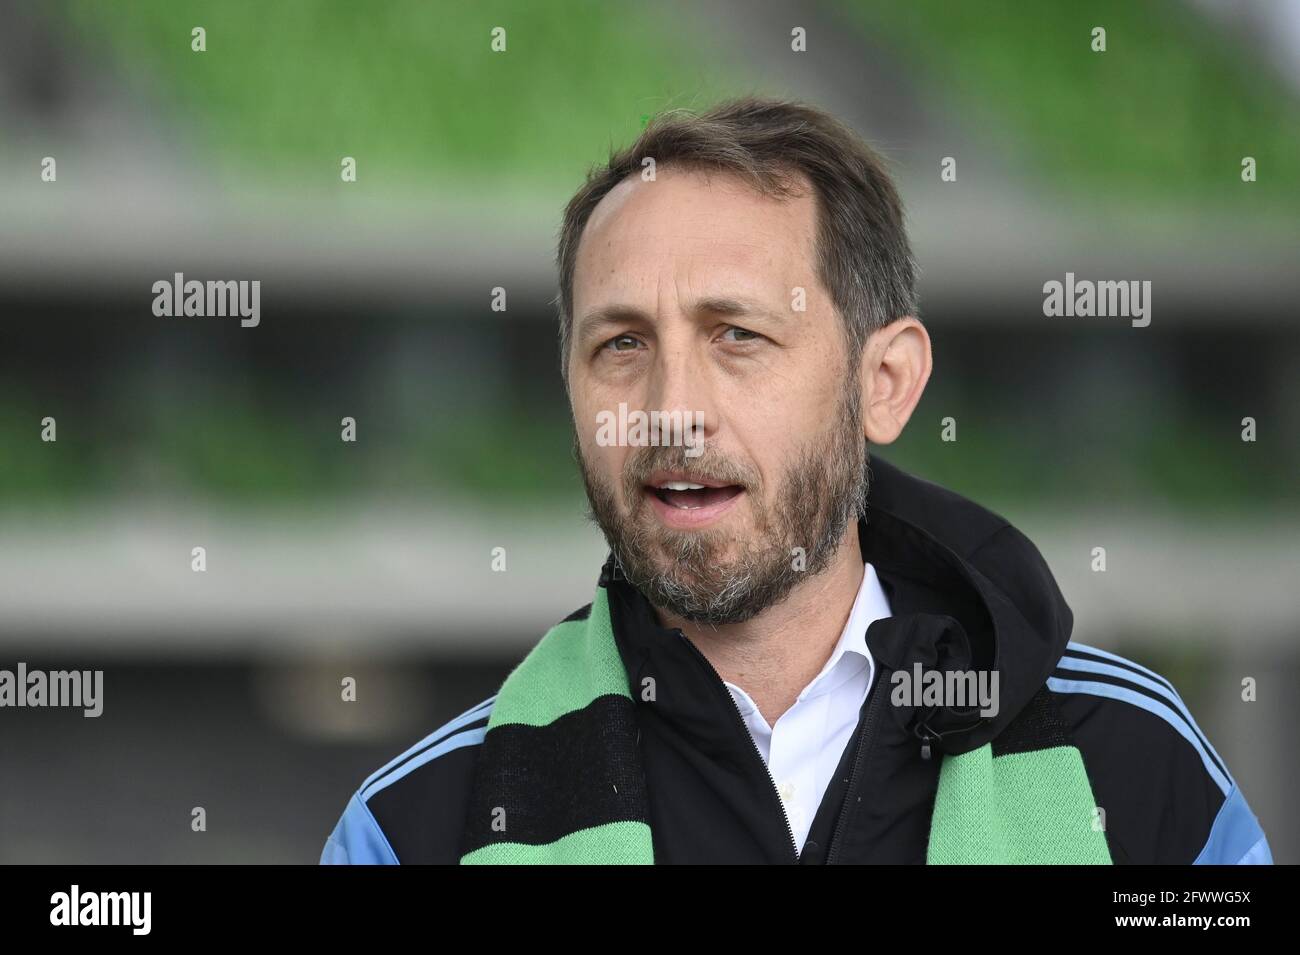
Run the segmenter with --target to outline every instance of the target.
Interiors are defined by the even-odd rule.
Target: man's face
[[[825,568],[862,501],[865,454],[857,360],[848,362],[840,318],[815,272],[816,207],[811,188],[784,200],[762,195],[731,175],[664,167],[654,182],[628,178],[599,203],[585,228],[575,264],[571,349],[567,358],[578,455],[593,513],[628,577],[656,606],[689,619],[720,623],[741,622],[780,600],[802,579]],[[609,440],[622,403],[626,420],[638,412],[678,412],[697,425],[694,435],[651,431],[651,444]]]

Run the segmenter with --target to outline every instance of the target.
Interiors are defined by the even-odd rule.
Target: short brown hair
[[[790,172],[803,173],[814,188],[818,208],[817,255],[819,276],[842,315],[851,356],[859,353],[870,332],[906,315],[916,315],[915,266],[904,227],[902,204],[881,158],[846,126],[822,110],[803,103],[749,96],[720,103],[698,115],[678,109],[655,116],[636,142],[591,169],[584,184],[566,206],[558,247],[561,366],[566,379],[573,314],[573,282],[579,239],[592,212],[601,199],[628,176],[641,172],[643,158],[652,157],[657,168],[669,164],[734,173],[765,194],[784,197],[791,194]]]

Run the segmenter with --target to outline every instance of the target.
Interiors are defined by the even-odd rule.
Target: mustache
[[[686,454],[689,448],[682,446],[641,446],[630,454],[624,467],[624,492],[629,503],[639,501],[642,488],[656,471],[670,470],[701,483],[737,485],[749,491],[762,491],[762,480],[755,469],[728,457],[713,446],[704,444],[703,453],[690,456]]]

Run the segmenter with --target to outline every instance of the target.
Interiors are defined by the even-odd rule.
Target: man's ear
[[[921,397],[932,370],[931,343],[926,329],[916,318],[908,316],[899,319],[871,333],[863,350],[861,370],[863,424],[866,439],[873,444],[889,444],[898,438]]]

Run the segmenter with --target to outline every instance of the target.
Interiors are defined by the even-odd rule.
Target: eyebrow
[[[690,308],[691,313],[709,313],[730,316],[757,316],[781,321],[783,316],[756,300],[741,297],[719,296],[706,296],[695,301]],[[633,306],[615,304],[592,309],[579,320],[578,337],[585,339],[592,336],[601,328],[630,321],[646,321],[650,318],[644,311]]]

